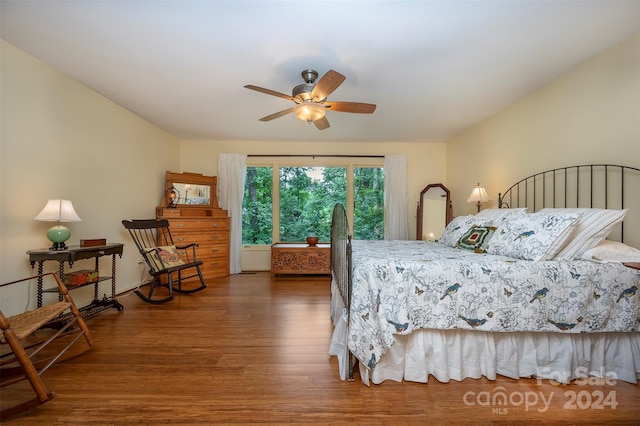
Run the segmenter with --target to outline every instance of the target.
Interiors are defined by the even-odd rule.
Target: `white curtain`
[[[385,176],[384,183],[385,230],[384,234],[386,240],[408,240],[408,219],[407,215],[408,211],[407,184],[407,165],[405,155],[390,155],[385,157],[384,166],[384,172]]]
[[[245,182],[246,172],[246,160],[247,156],[244,154],[219,154],[218,169],[218,198],[220,207],[226,210],[231,218],[230,241],[230,274],[236,274],[241,272],[242,227],[242,208]]]

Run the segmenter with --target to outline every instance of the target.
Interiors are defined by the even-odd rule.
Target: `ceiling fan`
[[[291,108],[260,118],[260,121],[269,121],[283,116],[292,113],[298,118],[309,123],[313,123],[320,130],[331,127],[325,115],[327,110],[341,112],[368,114],[374,113],[376,104],[349,102],[328,101],[327,97],[340,86],[346,77],[331,69],[315,83],[318,76],[317,70],[302,70],[301,76],[305,82],[293,88],[291,96],[275,91],[252,85],[244,85],[245,88],[293,101],[296,105]]]

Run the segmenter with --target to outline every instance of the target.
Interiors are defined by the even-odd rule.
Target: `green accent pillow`
[[[484,253],[485,251],[484,245],[491,238],[497,227],[489,226],[474,226],[462,235],[456,244],[457,248],[472,250],[477,253]]]
[[[145,250],[156,271],[169,268],[176,266],[184,265],[185,263],[180,257],[175,245],[169,246],[161,246]]]

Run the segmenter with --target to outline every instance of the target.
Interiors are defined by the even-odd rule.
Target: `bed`
[[[439,241],[352,241],[343,205],[335,205],[331,234],[332,254],[331,317],[335,326],[328,353],[337,357],[341,379],[353,380],[356,365],[363,384],[377,384],[386,380],[428,382],[430,375],[441,382],[484,377],[494,381],[497,375],[513,378],[536,377],[566,383],[585,376],[610,377],[636,384],[640,374],[640,271],[624,265],[622,261],[640,261],[640,251],[624,243],[626,235],[634,235],[631,225],[640,217],[636,206],[640,177],[640,168],[612,165],[586,165],[550,170],[524,178],[499,196],[499,209],[486,209],[475,215],[454,218]]]

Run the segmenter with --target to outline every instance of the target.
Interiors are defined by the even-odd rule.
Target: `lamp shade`
[[[482,186],[481,188],[479,183],[478,182],[478,186],[473,189],[470,195],[467,199],[466,201],[469,203],[483,203],[489,201],[490,201],[490,199],[486,191]]]
[[[309,101],[305,101],[294,106],[294,115],[299,119],[311,123],[316,120],[320,119],[324,117],[326,112],[323,104],[318,103]]]
[[[32,220],[50,222],[79,222],[81,219],[76,212],[70,200],[53,199],[48,201],[42,211]],[[58,224],[51,227],[47,233],[47,237],[53,243],[49,250],[65,250],[67,247],[65,243],[71,236],[70,230],[64,226]]]
[[[70,200],[50,199],[40,213],[32,219],[38,221],[63,222],[78,222],[82,220],[76,212]]]

